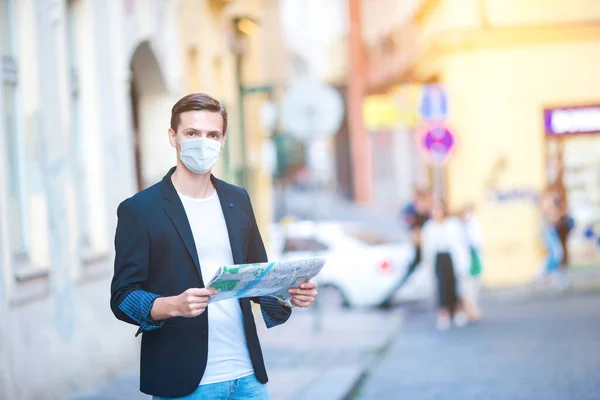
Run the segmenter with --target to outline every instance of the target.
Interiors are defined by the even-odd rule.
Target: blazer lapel
[[[164,210],[173,223],[189,254],[193,260],[200,277],[202,287],[204,287],[204,283],[202,277],[198,255],[193,236],[189,222],[182,203],[177,193],[171,180],[171,176],[175,170],[174,166],[163,179],[162,184],[163,197],[165,198]]]
[[[235,264],[240,264],[244,263],[243,240],[240,227],[240,221],[238,217],[239,213],[243,212],[241,205],[232,198],[227,184],[211,175],[211,180],[217,192],[221,205],[227,228],[233,259]]]

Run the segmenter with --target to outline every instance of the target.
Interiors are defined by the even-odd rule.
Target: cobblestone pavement
[[[443,334],[434,330],[432,313],[407,314],[396,341],[378,365],[370,373],[356,393],[357,399],[460,400],[596,400],[600,399],[600,291],[579,293],[551,294],[544,293],[525,297],[496,297],[485,300],[486,317],[482,322],[462,329],[455,328]]]

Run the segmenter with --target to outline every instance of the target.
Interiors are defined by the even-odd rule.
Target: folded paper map
[[[325,263],[325,259],[321,257],[314,257],[305,259],[280,261],[263,263],[222,266],[206,286],[218,290],[216,295],[211,296],[209,303],[232,298],[239,298],[265,296],[273,296],[284,302],[288,302],[292,296],[288,293],[288,288],[295,287],[317,275]]]

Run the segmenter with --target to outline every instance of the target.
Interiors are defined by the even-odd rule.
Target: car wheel
[[[325,310],[338,310],[344,308],[348,308],[349,304],[347,299],[343,292],[337,287],[333,285],[324,285],[318,288],[318,294],[317,298],[319,303],[318,306]]]

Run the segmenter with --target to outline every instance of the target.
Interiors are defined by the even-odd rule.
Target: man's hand
[[[317,294],[317,285],[313,282],[308,281],[301,284],[299,288],[290,288],[288,292],[292,295],[291,302],[292,304],[298,307],[305,308],[310,306],[314,301]]]
[[[201,314],[206,310],[210,296],[214,295],[218,292],[214,289],[206,288],[191,288],[177,296],[161,298],[157,298],[154,302],[151,312],[151,316],[154,321],[159,321],[167,318],[176,317],[183,317],[190,318],[195,317]]]
[[[205,311],[211,296],[217,293],[216,289],[204,288],[190,288],[178,296],[175,297],[175,306],[176,316],[181,316],[189,318],[195,317],[201,314]]]

